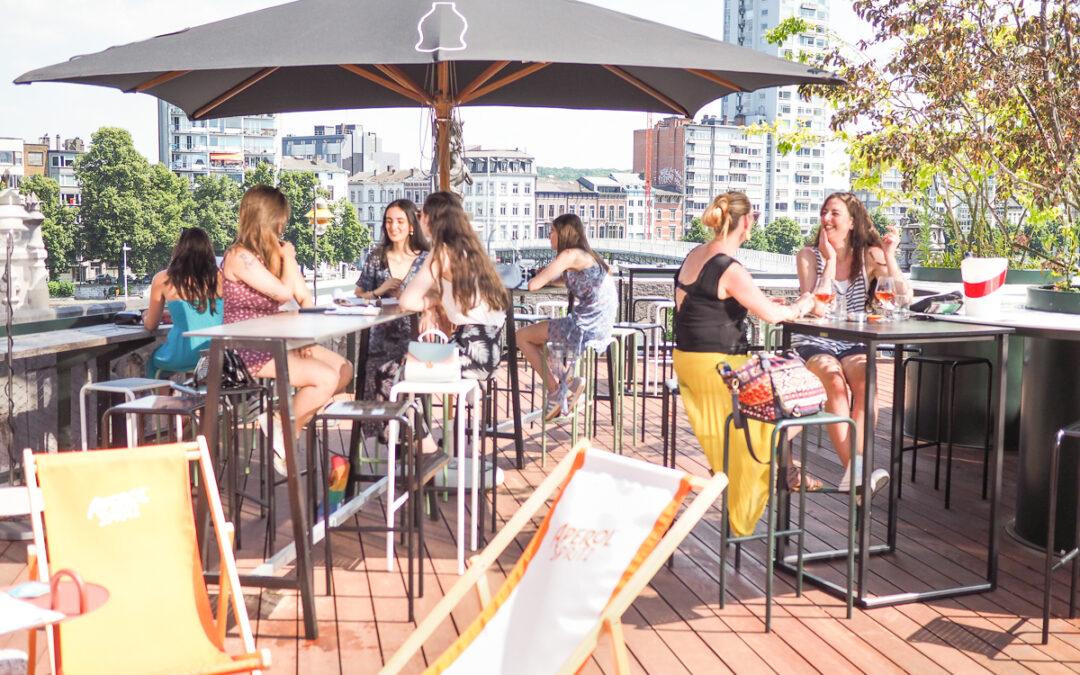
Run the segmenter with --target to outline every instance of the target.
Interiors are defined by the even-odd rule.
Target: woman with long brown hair
[[[899,236],[895,228],[880,237],[861,201],[851,192],[838,192],[827,196],[820,210],[820,224],[814,239],[818,246],[806,246],[797,253],[797,268],[802,292],[817,292],[820,288],[836,298],[839,312],[844,315],[850,312],[866,312],[873,296],[873,288],[880,278],[894,279],[897,292],[906,292],[907,286],[896,259]],[[792,340],[794,348],[806,362],[807,368],[821,379],[827,394],[826,410],[841,416],[853,418],[856,422],[855,457],[857,483],[862,481],[861,456],[862,427],[866,422],[864,402],[867,350],[866,345],[798,334]],[[842,491],[850,490],[848,465],[853,454],[848,426],[837,424],[827,429],[844,470],[838,484]],[[871,491],[878,489],[889,480],[886,470],[880,469],[872,473]],[[872,425],[876,420],[876,405],[870,415]]]
[[[209,342],[209,338],[184,338],[184,332],[214,326],[223,322],[220,274],[210,239],[203,229],[193,227],[183,229],[173,251],[168,267],[155,275],[151,283],[148,308],[143,314],[143,325],[149,331],[155,331],[167,313],[172,326],[164,344],[156,349],[147,364],[147,376],[155,378],[164,373],[188,372],[195,368],[201,352]]]
[[[458,197],[451,192],[435,192],[428,196],[421,211],[421,226],[431,242],[431,250],[420,270],[401,295],[400,304],[403,309],[421,312],[441,307],[450,323],[455,326],[450,339],[460,347],[463,360],[463,376],[479,380],[487,380],[501,361],[501,338],[508,301],[508,295],[490,259],[483,248]]]
[[[259,185],[247,190],[241,202],[236,240],[226,253],[222,265],[225,324],[277,313],[283,303],[294,300],[302,307],[311,307],[315,303],[299,270],[294,245],[281,240],[290,214],[290,206],[284,194],[275,188]],[[346,359],[319,344],[290,351],[287,358],[290,384],[299,389],[293,399],[295,418],[294,430],[297,437],[313,415],[337,393],[343,391],[351,378],[352,366]],[[276,371],[271,352],[239,348],[238,354],[253,377],[274,378]],[[272,440],[275,452],[274,465],[284,475],[284,445],[279,432]],[[265,418],[260,420],[265,433],[267,428]],[[275,433],[280,431],[282,425],[274,424]]]
[[[576,214],[562,214],[552,221],[550,240],[557,257],[529,281],[529,290],[534,291],[556,282],[565,284],[574,301],[573,308],[567,316],[535,323],[517,331],[518,345],[526,359],[541,376],[549,392],[545,418],[551,420],[573,408],[584,390],[584,379],[573,376],[575,364],[587,347],[605,345],[611,335],[617,309],[617,296],[606,262],[589,246],[582,222]],[[546,343],[548,347],[546,364],[543,356],[543,348]]]

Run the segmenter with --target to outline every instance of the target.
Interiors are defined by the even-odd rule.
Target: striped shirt
[[[843,296],[845,312],[859,312],[866,311],[870,299],[866,268],[864,264],[858,277],[849,280],[848,288]],[[858,344],[815,336],[801,334],[797,334],[792,337],[792,346],[803,346],[813,345],[822,347],[837,354]],[[823,273],[825,262],[819,250],[814,247],[813,251],[817,262],[815,284],[817,280]]]

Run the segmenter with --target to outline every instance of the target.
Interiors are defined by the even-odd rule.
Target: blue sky
[[[11,80],[26,71],[86,53],[277,4],[281,0],[187,0],[178,3],[155,0],[7,0],[0,4],[6,16],[0,27],[0,135],[34,140],[43,134],[88,138],[99,126],[121,126],[132,132],[137,148],[152,161],[157,161],[156,98],[141,94],[123,94],[112,89],[66,84],[13,85]],[[590,112],[537,109],[476,108],[462,110],[466,144],[490,147],[517,147],[534,154],[540,164],[588,167],[607,166],[625,168],[630,167],[632,130],[644,126],[646,118],[643,113]],[[284,133],[311,133],[312,124],[356,122],[381,135],[386,151],[400,153],[404,166],[426,166],[430,161],[428,114],[414,108],[373,111],[340,111],[281,115],[279,125]],[[714,37],[721,38],[723,0],[589,0],[596,4]],[[866,29],[845,0],[832,0],[834,30],[841,35],[862,34]],[[719,112],[717,103],[701,112]]]

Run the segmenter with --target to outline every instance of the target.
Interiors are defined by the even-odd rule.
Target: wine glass
[[[819,277],[813,291],[814,298],[823,303],[826,308],[825,318],[834,318],[834,303],[836,299],[837,291],[835,283],[822,277]]]
[[[877,280],[877,285],[875,291],[875,296],[877,300],[882,306],[890,320],[895,319],[895,314],[896,286],[892,277],[882,277]]]
[[[910,286],[905,286],[898,282],[894,282],[895,294],[896,314],[897,318],[901,320],[909,318],[910,314],[909,307],[913,300],[913,292]]]

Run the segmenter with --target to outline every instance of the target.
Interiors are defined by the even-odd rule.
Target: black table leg
[[[866,597],[866,577],[869,561],[870,547],[872,494],[868,491],[873,466],[874,452],[874,404],[876,400],[876,355],[877,343],[871,340],[867,344],[866,375],[864,398],[863,441],[863,466],[862,487],[863,495],[859,528],[857,589],[856,598],[861,601]],[[853,442],[850,462],[855,460],[855,446]]]
[[[997,356],[997,367],[993,372],[991,382],[993,401],[992,409],[996,411],[994,422],[993,470],[989,493],[990,513],[987,579],[992,590],[997,588],[999,525],[999,501],[1002,485],[1003,448],[1004,443],[1005,413],[1008,347],[1008,336],[998,334],[996,338]]]
[[[517,352],[516,331],[513,309],[513,297],[511,293],[508,300],[507,315],[507,339],[509,378],[511,394],[511,403],[514,425],[514,438],[517,468],[522,469],[524,465],[524,445],[522,427],[521,407]],[[496,432],[495,437],[499,438]]]
[[[218,462],[218,409],[217,402],[219,398],[223,353],[224,348],[220,340],[211,340],[208,368],[206,400],[207,404],[204,411],[201,431],[206,440],[212,467],[216,467]],[[208,562],[209,511],[204,481],[200,481],[198,489],[199,493],[197,502],[196,519],[199,547],[204,565]]]
[[[906,375],[903,356],[903,344],[897,342],[894,346],[894,364],[892,420],[889,471],[890,471],[887,538],[888,550],[893,551],[896,547],[898,513],[902,467],[904,405],[905,401]]]

